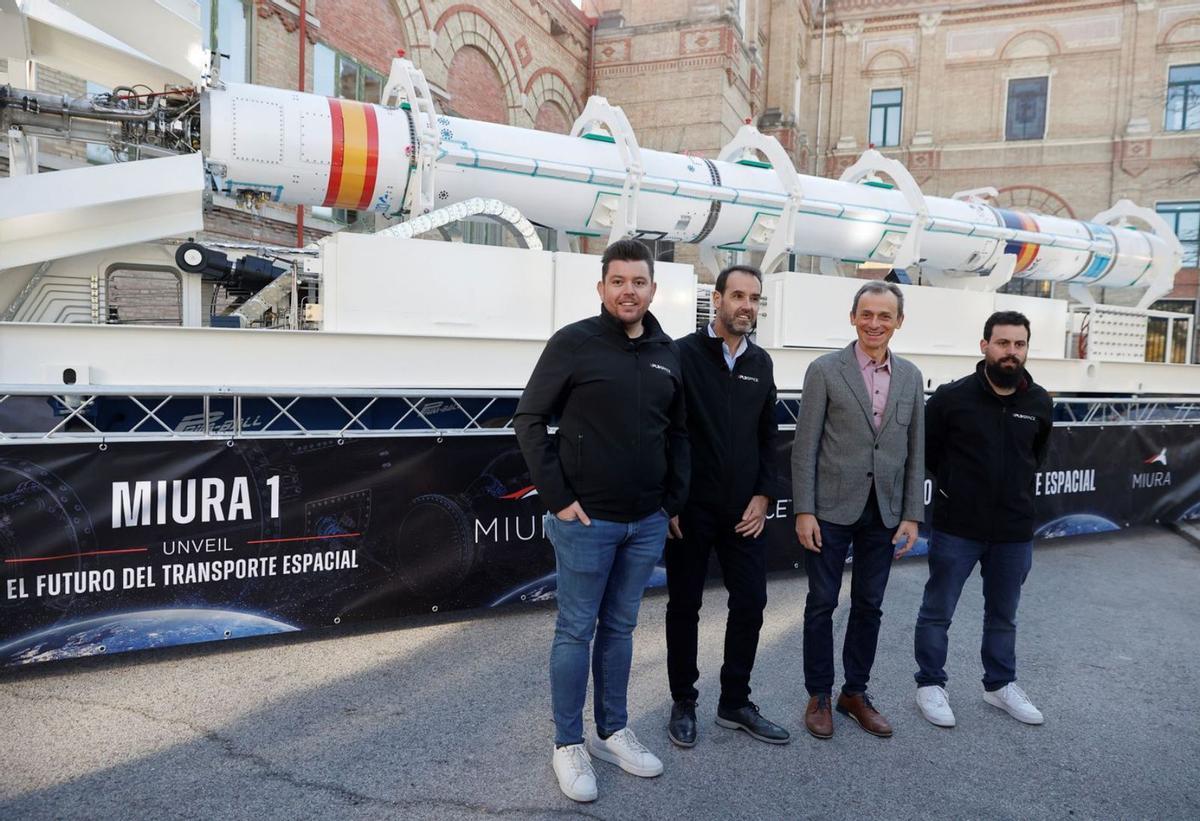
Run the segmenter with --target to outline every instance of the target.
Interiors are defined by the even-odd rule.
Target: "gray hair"
[[[873,280],[865,283],[855,294],[852,306],[852,315],[856,314],[860,298],[865,294],[881,294],[890,293],[896,298],[898,306],[898,317],[904,317],[904,294],[896,284],[877,280]]]

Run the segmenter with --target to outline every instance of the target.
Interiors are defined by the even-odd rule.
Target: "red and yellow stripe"
[[[1034,243],[1015,241],[1007,241],[1004,253],[1012,254],[1017,257],[1014,273],[1020,273],[1027,269],[1037,256],[1041,246]],[[1034,232],[1039,230],[1038,226],[1034,217],[1028,213],[999,209],[998,213],[1007,227]]]
[[[379,133],[377,117],[374,106],[354,101],[329,98],[332,133],[332,142],[329,180],[324,205],[362,210],[370,205],[377,178],[379,162]]]

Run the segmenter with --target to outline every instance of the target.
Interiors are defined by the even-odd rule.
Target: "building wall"
[[[814,147],[809,166],[836,177],[869,146],[869,105],[871,89],[902,88],[904,93],[900,146],[880,150],[903,161],[926,193],[946,197],[957,191],[988,186],[998,188],[1000,205],[1089,219],[1124,197],[1152,209],[1158,202],[1200,199],[1200,177],[1187,175],[1200,166],[1200,143],[1196,131],[1170,132],[1163,127],[1168,66],[1200,62],[1200,5],[1193,0],[1141,0],[1137,2],[1037,0],[1016,4],[907,2],[903,0],[834,0],[828,4],[824,69],[810,61],[801,141]],[[1005,116],[1008,80],[1036,76],[1049,77],[1045,137],[1039,140],[1005,141]],[[1197,299],[1195,271],[1183,271],[1172,297]],[[815,17],[809,30],[810,54],[819,46],[821,20]],[[817,95],[825,102],[818,117]]]
[[[761,31],[759,9],[770,9],[768,0],[747,0],[746,26],[732,3],[680,0],[646,3],[635,0],[610,0],[596,4],[600,16],[596,30],[593,75],[596,92],[624,110],[642,147],[714,157],[744,123],[762,114],[764,107],[764,63],[765,28]]]

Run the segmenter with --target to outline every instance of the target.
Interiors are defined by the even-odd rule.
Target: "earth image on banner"
[[[295,631],[300,628],[277,620],[251,613],[226,610],[198,608],[149,610],[107,615],[64,624],[30,634],[0,646],[0,665],[8,666],[195,643]]]
[[[1048,539],[1089,534],[1094,534],[1120,530],[1120,526],[1106,518],[1093,514],[1071,514],[1060,517],[1040,526],[1034,534],[1034,539]]]

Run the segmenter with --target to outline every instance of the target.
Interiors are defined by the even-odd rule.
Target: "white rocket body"
[[[276,202],[397,213],[417,182],[416,117],[410,111],[266,87],[230,83],[223,89],[208,89],[203,100],[203,151],[209,163],[223,165],[226,191],[260,190]],[[439,115],[440,150],[436,159],[434,207],[476,197],[496,198],[514,206],[535,223],[582,236],[606,237],[628,172],[614,143]],[[1151,269],[1180,264],[1175,249],[1164,238],[1148,232],[1056,217],[1006,211],[975,201],[925,197],[928,218],[919,248],[922,266],[976,276],[988,274],[1006,253],[1016,256],[1014,276],[1120,288],[1144,285]],[[770,168],[642,149],[636,226],[640,235],[736,250],[764,248],[789,199],[778,174]],[[800,175],[803,194],[795,217],[795,252],[837,259],[889,263],[917,214],[901,190]]]

